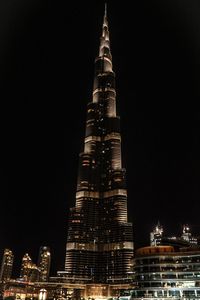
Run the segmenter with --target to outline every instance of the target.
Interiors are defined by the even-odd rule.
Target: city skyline
[[[104,3],[94,4],[70,4],[69,8],[62,3],[60,7],[51,1],[48,8],[38,2],[33,9],[24,3],[16,12],[10,11],[11,21],[4,24],[15,24],[10,33],[5,29],[4,52],[0,53],[3,61],[2,80],[6,102],[3,127],[3,148],[1,182],[1,199],[6,199],[2,208],[1,229],[2,254],[5,247],[12,249],[20,258],[26,251],[34,258],[40,245],[48,245],[52,250],[52,260],[54,272],[64,266],[66,226],[66,214],[74,200],[79,152],[82,141],[86,104],[92,93],[93,63],[96,53],[101,24],[101,15],[98,11],[103,11]],[[191,227],[192,232],[200,232],[198,220],[199,179],[199,136],[198,127],[199,119],[198,110],[192,102],[199,97],[199,83],[198,55],[199,43],[197,34],[200,27],[199,22],[195,17],[198,6],[191,6],[184,1],[180,6],[169,1],[167,5],[155,2],[151,5],[146,1],[135,5],[135,10],[129,10],[129,5],[124,6],[108,1],[108,11],[111,34],[111,48],[117,76],[116,80],[118,101],[120,106],[123,150],[128,182],[128,203],[136,245],[145,245],[149,240],[149,231],[158,220],[172,233],[181,232],[181,224],[188,223]],[[193,204],[190,209],[182,207],[184,202]],[[9,106],[10,101],[14,98],[22,99],[12,103],[12,110]],[[9,10],[5,3],[4,10],[8,18]],[[66,102],[70,104],[70,108],[66,109]],[[184,22],[184,12],[188,18]],[[30,17],[24,17],[23,11]]]

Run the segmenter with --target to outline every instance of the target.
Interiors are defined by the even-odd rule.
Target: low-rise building
[[[189,247],[176,249],[172,246],[151,246],[145,247],[136,250],[134,270],[136,287],[132,293],[132,299],[164,299],[172,297],[177,300],[184,299],[200,299],[200,248]]]

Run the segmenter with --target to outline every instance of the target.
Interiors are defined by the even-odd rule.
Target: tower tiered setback
[[[113,71],[106,6],[103,22],[102,34],[100,40],[99,54],[95,60],[95,70],[92,99],[87,105],[87,113],[85,134],[83,151],[80,155],[80,159],[76,195],[76,202],[75,207],[71,208],[68,227],[68,233],[66,249],[65,276],[78,282],[93,283],[117,283],[128,281],[131,270],[133,257],[133,241],[132,224],[127,221],[127,194],[125,174],[125,170],[122,166],[121,149],[120,118],[117,113],[116,104],[115,75]]]

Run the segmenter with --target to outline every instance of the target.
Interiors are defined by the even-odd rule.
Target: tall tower
[[[43,246],[41,248],[40,246],[38,261],[38,267],[40,271],[40,273],[39,280],[43,282],[43,281],[47,281],[49,277],[50,268],[51,260],[51,255],[49,247]]]
[[[71,208],[70,213],[66,249],[65,276],[78,282],[105,283],[124,283],[130,281],[129,276],[132,267],[133,251],[133,243],[132,224],[127,221],[127,194],[125,174],[125,170],[122,166],[121,150],[120,118],[117,113],[116,106],[115,74],[113,70],[109,36],[107,13],[105,6],[105,11],[103,22],[102,34],[100,40],[99,54],[95,60],[95,65],[94,80],[92,98],[87,105],[87,111],[86,126],[83,150],[80,154],[79,170],[78,175],[75,207]]]
[[[9,249],[5,249],[4,252],[2,260],[0,275],[0,281],[4,281],[3,282],[7,281],[11,278],[13,265],[14,256],[12,251]]]

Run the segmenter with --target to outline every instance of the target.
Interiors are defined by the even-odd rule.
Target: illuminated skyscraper
[[[189,243],[189,245],[193,246],[197,246],[198,245],[198,241],[196,237],[193,237],[191,233],[190,228],[188,225],[184,224],[183,227],[183,231],[181,237],[181,238]]]
[[[160,224],[159,221],[158,223],[150,234],[150,245],[152,246],[156,246],[161,244],[162,237],[163,233],[163,228]]]
[[[163,228],[160,224],[159,221],[158,223],[154,228],[152,232],[150,232],[150,246],[167,245],[169,245],[174,246],[179,248],[180,247],[186,246],[190,247],[192,246],[194,247],[199,246],[198,239],[197,237],[192,236],[192,234],[188,225],[183,225],[182,235],[180,236],[169,236],[163,235]]]
[[[47,281],[49,277],[50,267],[51,259],[51,255],[49,247],[43,246],[44,247],[40,247],[38,261],[38,267],[40,271],[40,276],[39,280],[42,281]]]
[[[22,260],[21,268],[20,273],[20,279],[24,281],[29,281],[31,282],[38,281],[39,277],[39,270],[37,266],[33,263],[31,258],[27,252],[23,257]]]
[[[133,257],[133,243],[132,224],[127,221],[127,194],[125,174],[125,170],[122,166],[121,150],[120,118],[117,112],[116,105],[115,74],[113,70],[108,27],[107,13],[105,8],[105,14],[103,20],[102,34],[100,40],[99,54],[95,60],[95,68],[92,98],[88,103],[87,108],[87,114],[86,127],[83,150],[80,154],[80,159],[77,186],[75,207],[71,208],[69,220],[67,243],[66,248],[65,277],[77,281],[101,283],[113,283],[128,282],[131,270]]]
[[[4,281],[3,282],[7,281],[11,278],[13,265],[14,256],[12,251],[9,249],[5,249],[4,252],[2,260],[0,275],[0,281]]]

